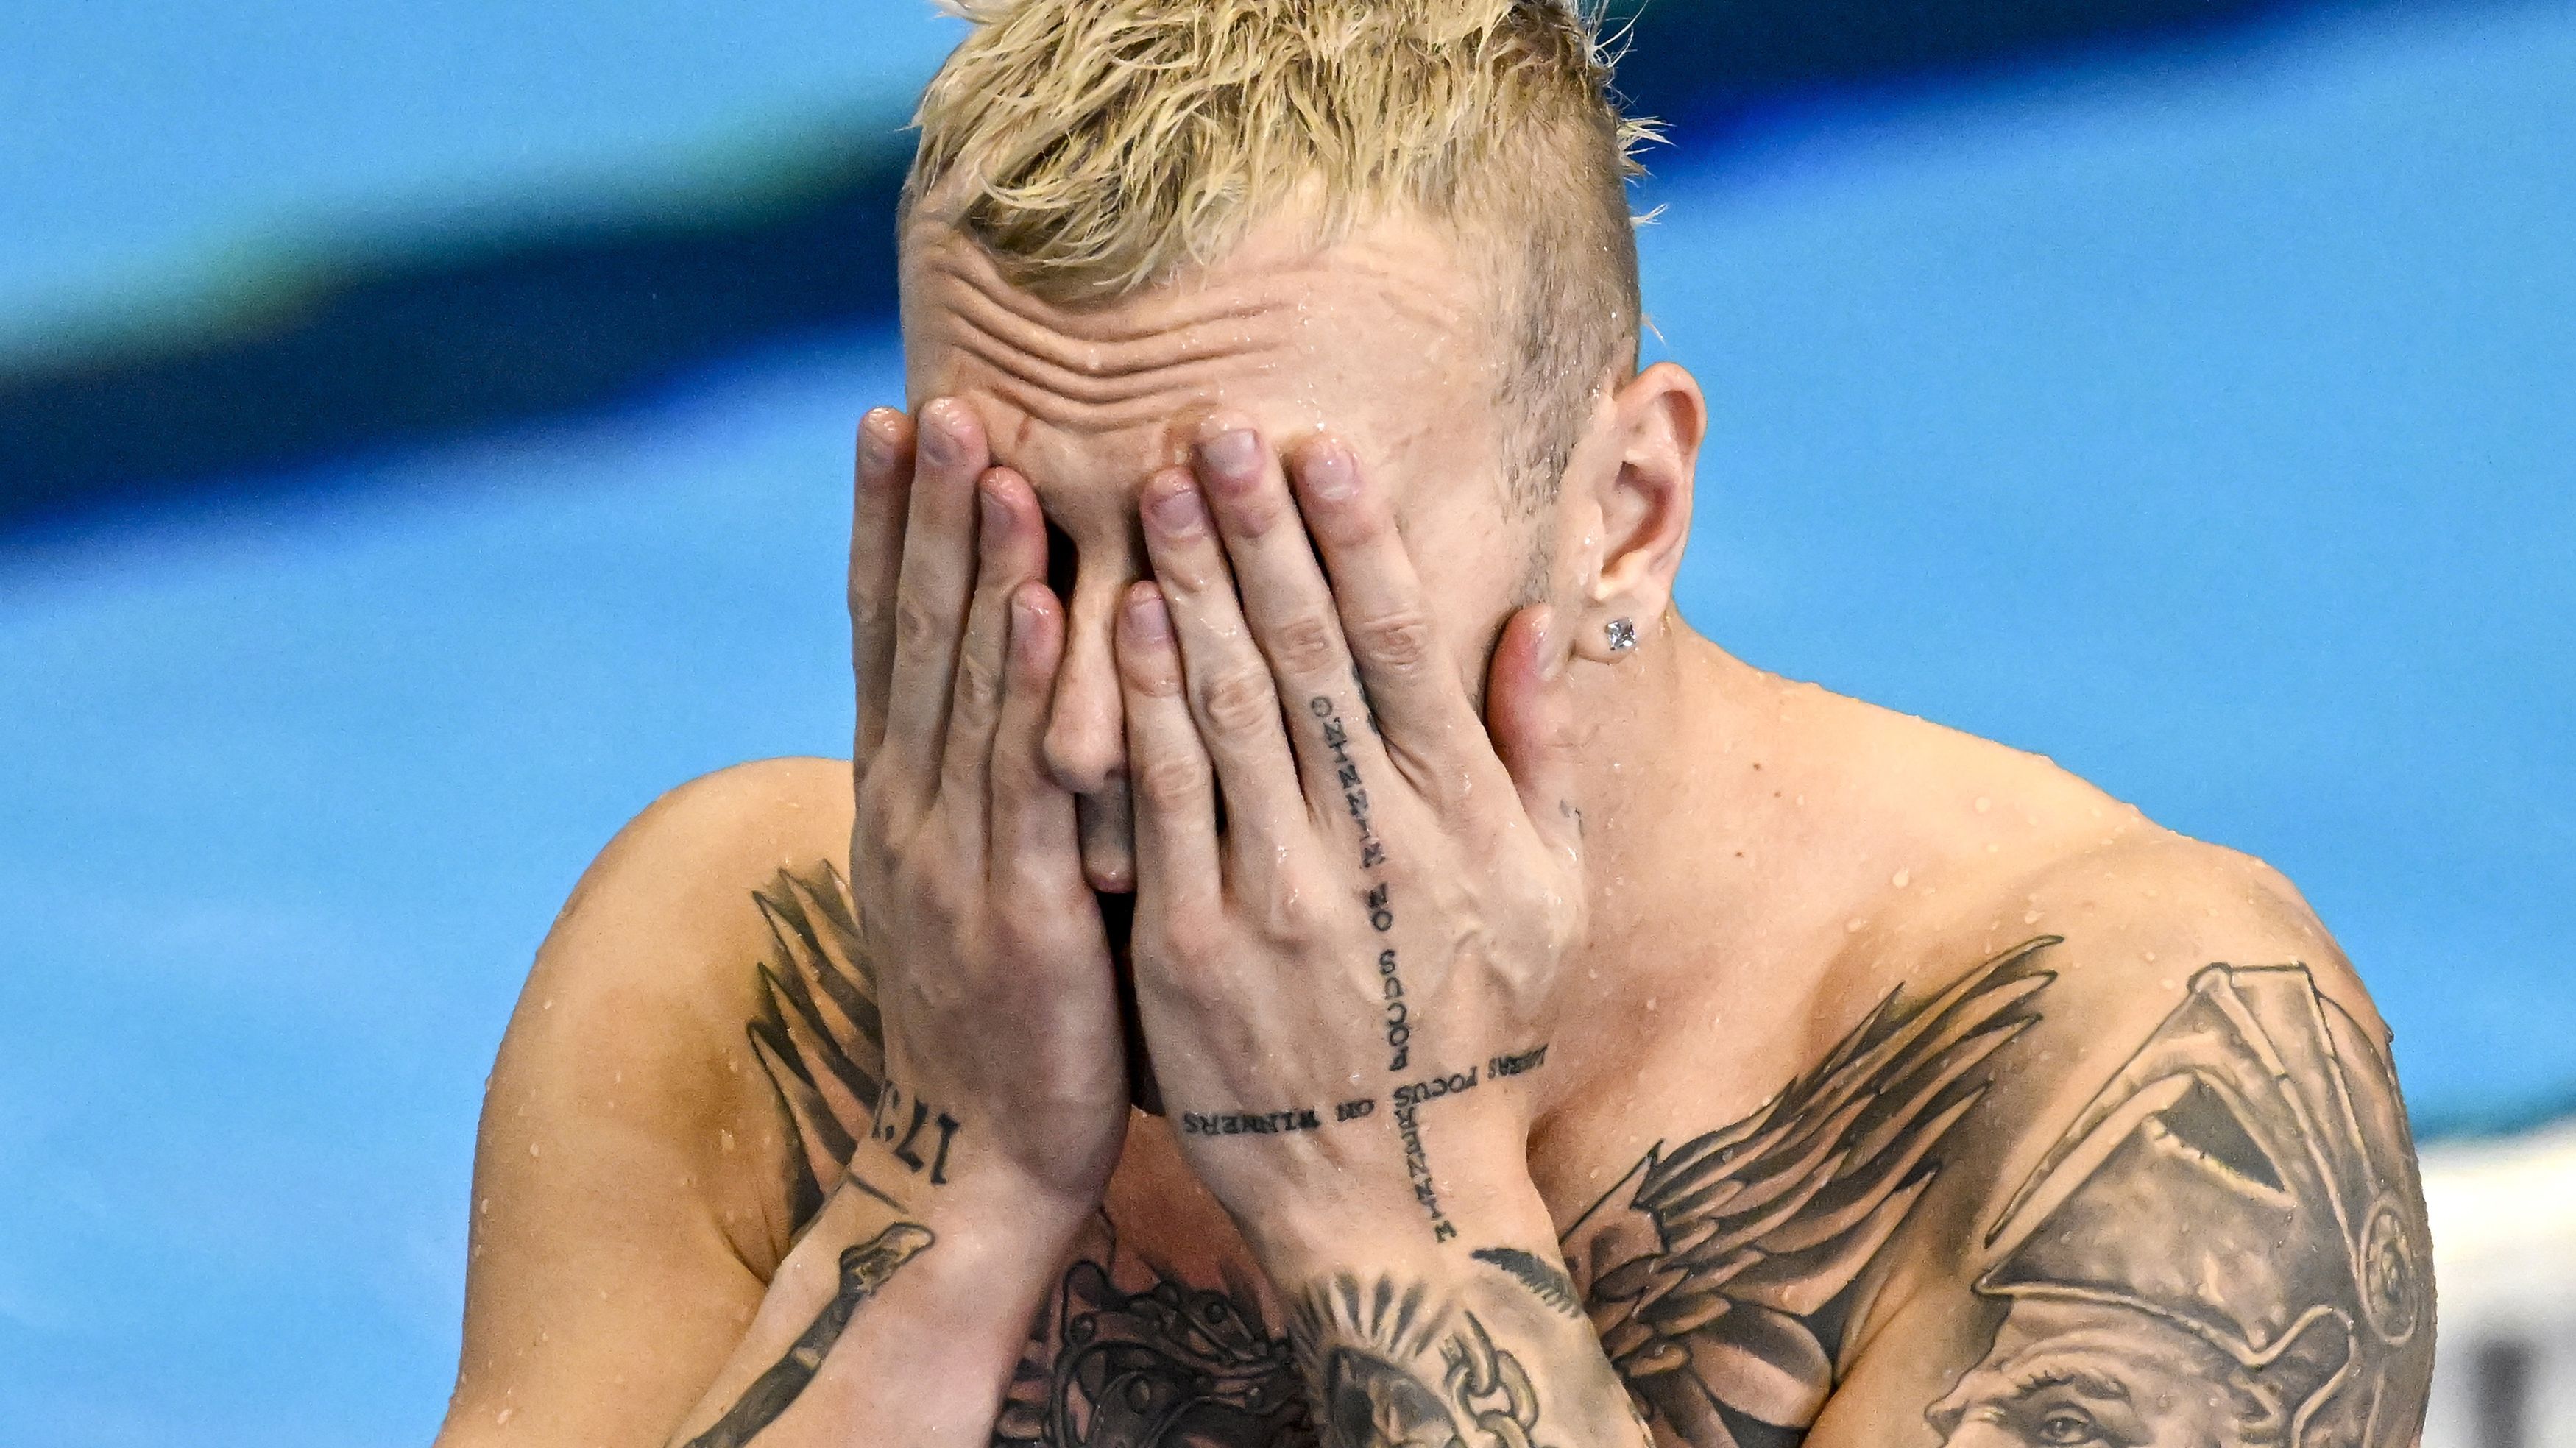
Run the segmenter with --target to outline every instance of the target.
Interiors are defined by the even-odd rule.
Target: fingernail
[[[1131,595],[1127,608],[1129,625],[1134,637],[1141,643],[1159,645],[1167,642],[1171,634],[1167,607],[1157,590],[1140,590]]]
[[[876,409],[871,411],[863,421],[860,431],[860,444],[864,461],[881,467],[891,459],[893,448],[889,435],[890,428],[886,409]]]
[[[1220,477],[1234,482],[1257,474],[1259,456],[1258,441],[1251,431],[1240,429],[1229,429],[1199,443],[1197,451],[1202,465]]]
[[[1349,455],[1337,445],[1317,448],[1307,459],[1303,472],[1310,493],[1319,500],[1334,503],[1346,501],[1357,492],[1356,469]]]
[[[1193,536],[1204,527],[1206,519],[1205,508],[1195,489],[1179,485],[1152,501],[1149,506],[1156,522],[1167,534],[1177,537]]]

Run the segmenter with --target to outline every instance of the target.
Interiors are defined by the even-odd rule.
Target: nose
[[[1123,709],[1105,627],[1082,627],[1083,620],[1069,633],[1043,741],[1044,761],[1058,786],[1080,797],[1104,793],[1114,782],[1123,785],[1124,760]]]
[[[1122,698],[1116,677],[1108,614],[1120,590],[1108,588],[1077,595],[1042,745],[1044,762],[1057,785],[1075,796],[1085,874],[1094,889],[1121,893],[1134,888],[1133,842],[1130,833]]]

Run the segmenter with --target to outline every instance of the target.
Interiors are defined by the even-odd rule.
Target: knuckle
[[[1284,882],[1262,893],[1255,906],[1254,928],[1265,941],[1274,946],[1288,946],[1311,941],[1320,934],[1325,924],[1325,912],[1321,904],[1322,892]]]
[[[1200,708],[1214,731],[1229,738],[1241,738],[1254,734],[1264,727],[1275,727],[1278,705],[1268,676],[1252,670],[1233,670],[1213,676],[1199,691]]]
[[[1233,499],[1231,509],[1237,531],[1247,537],[1259,538],[1266,535],[1283,522],[1288,512],[1288,501],[1285,496],[1269,489],[1254,488]]]
[[[891,850],[909,812],[902,806],[897,792],[886,776],[886,769],[871,769],[860,783],[855,797],[854,843],[875,850]]]
[[[1342,647],[1338,632],[1327,619],[1308,613],[1289,619],[1277,628],[1274,639],[1275,657],[1283,672],[1301,676],[1343,672]]]
[[[996,663],[991,659],[971,654],[960,660],[956,693],[952,706],[952,724],[978,729],[988,726],[997,710],[1002,690],[1002,678]]]
[[[1420,609],[1407,607],[1362,620],[1352,629],[1354,645],[1364,657],[1381,668],[1403,673],[1417,672],[1430,662],[1436,650],[1436,634],[1428,614]]]
[[[1182,682],[1180,672],[1168,656],[1157,657],[1153,656],[1140,657],[1122,649],[1119,661],[1120,672],[1127,684],[1141,694],[1149,697],[1166,698],[1179,694]]]
[[[1204,980],[1204,964],[1221,956],[1218,922],[1198,910],[1182,910],[1170,912],[1146,937],[1147,954],[1159,962],[1177,979],[1191,981]]]
[[[1209,778],[1198,759],[1165,757],[1143,762],[1132,773],[1133,786],[1152,805],[1160,809],[1169,810],[1194,803],[1205,795]]]
[[[898,601],[893,614],[895,640],[899,652],[914,656],[930,656],[942,651],[947,644],[949,631],[940,619],[917,598],[906,597]]]

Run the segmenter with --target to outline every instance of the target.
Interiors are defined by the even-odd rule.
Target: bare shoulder
[[[1756,1106],[1654,1126],[1660,1141],[1567,1232],[1566,1254],[1604,1341],[1663,1441],[1713,1448],[1806,1442],[1813,1447],[2201,1444],[2406,1448],[2420,1422],[2434,1341],[2429,1242],[2386,1031],[2344,956],[2290,883],[2259,861],[2167,831],[2040,758],[1860,707],[1806,785],[1861,797],[1777,897],[1805,910],[1801,937],[1818,943],[1789,1067]]]
[[[655,1438],[666,1432],[733,1344],[794,1233],[805,1154],[760,1040],[765,1025],[792,1057],[777,998],[786,980],[802,991],[820,969],[847,974],[851,926],[837,868],[850,828],[846,762],[789,758],[734,767],[671,790],[624,827],[583,874],[538,952],[488,1084],[477,1148],[464,1351],[445,1444],[466,1444],[501,1426],[559,1441]]]
[[[737,765],[668,791],[620,831],[583,875],[541,947],[504,1042],[486,1108],[486,1127],[542,1115],[588,1126],[564,1151],[623,1151],[641,1134],[687,1149],[696,1169],[687,1174],[718,1200],[724,1234],[743,1260],[759,1267],[783,1253],[794,1222],[783,1217],[776,1173],[750,1171],[743,1155],[778,1150],[773,1093],[759,1064],[756,1026],[768,1004],[769,981],[818,950],[845,951],[853,932],[839,871],[850,820],[847,764],[820,759],[779,759]]]
[[[1815,1424],[1816,1443],[2107,1444],[2178,1441],[2399,1448],[2414,1441],[2429,1384],[2434,1330],[2429,1236],[2388,1033],[2346,957],[2290,882],[2260,861],[2110,811],[2098,837],[1998,874],[1953,902],[1910,905],[1912,978],[1951,995],[2010,991],[2014,1023],[1972,1075],[1983,1077],[1941,1149],[1910,1237],[1845,1347],[1841,1386]]]

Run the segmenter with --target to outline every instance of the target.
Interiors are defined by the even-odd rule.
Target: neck
[[[1693,631],[1670,609],[1632,654],[1610,663],[1577,662],[1582,757],[1578,804],[1584,813],[1584,847],[1595,941],[1615,943],[1669,920],[1684,901],[1694,917],[1726,902],[1710,895],[1739,880],[1749,900],[1752,871],[1710,870],[1708,862],[1752,849],[1752,822],[1769,814],[1760,807],[1774,786],[1764,776],[1779,724],[1784,682],[1744,664]]]

